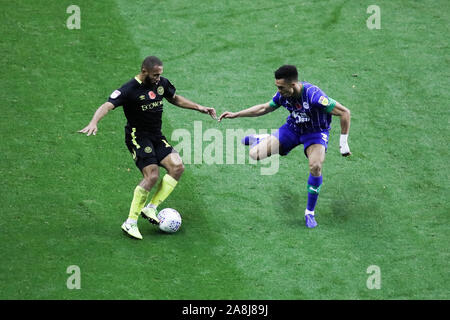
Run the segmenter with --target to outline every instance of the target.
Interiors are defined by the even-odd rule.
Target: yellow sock
[[[129,218],[132,219],[137,220],[141,211],[144,206],[148,196],[149,192],[140,186],[139,185],[135,188],[134,192],[134,196],[131,205],[129,214]]]
[[[157,191],[152,198],[150,202],[150,204],[154,205],[156,207],[164,201],[170,194],[174,189],[178,182],[172,177],[170,175],[166,174],[163,178],[158,187]]]

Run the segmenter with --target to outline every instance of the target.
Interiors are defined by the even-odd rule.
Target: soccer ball
[[[170,208],[166,208],[158,212],[157,217],[160,220],[159,227],[162,231],[169,233],[174,233],[180,228],[182,221],[180,214],[174,209]]]

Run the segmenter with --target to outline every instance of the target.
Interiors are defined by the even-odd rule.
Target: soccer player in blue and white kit
[[[305,223],[308,228],[313,228],[317,226],[314,214],[314,210],[316,205],[322,183],[322,166],[325,159],[332,119],[332,115],[339,116],[341,129],[340,146],[340,151],[343,156],[349,156],[351,153],[347,142],[350,125],[350,111],[337,101],[329,97],[318,87],[309,83],[298,81],[298,72],[296,67],[292,65],[282,65],[275,73],[275,84],[278,89],[272,100],[263,104],[256,105],[238,112],[224,112],[219,118],[220,122],[223,118],[254,117],[261,116],[277,109],[282,106],[290,112],[285,124],[278,129],[276,133],[269,136],[259,135],[248,136],[243,139],[243,143],[251,145],[250,156],[256,160],[261,160],[274,154],[286,155],[298,145],[303,144],[305,154],[308,159],[310,173],[307,183],[307,204],[305,212]]]

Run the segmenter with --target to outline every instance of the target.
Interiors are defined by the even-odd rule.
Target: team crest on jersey
[[[164,87],[163,86],[159,86],[157,89],[158,96],[159,95],[163,95],[164,93]]]
[[[155,99],[156,98],[156,94],[152,91],[149,91],[148,96],[149,94],[150,99]]]
[[[115,90],[110,96],[111,99],[115,99],[119,97],[121,93],[119,90]]]
[[[328,106],[329,104],[329,102],[327,98],[323,96],[322,95],[319,99],[319,103],[323,105],[324,106]]]
[[[151,153],[152,152],[152,148],[148,146],[146,147],[145,147],[144,151],[147,153]]]
[[[303,102],[303,108],[307,110],[309,109],[309,105],[308,102]]]

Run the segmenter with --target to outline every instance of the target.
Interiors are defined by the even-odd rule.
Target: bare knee
[[[151,172],[153,173],[149,176],[145,178],[148,182],[152,185],[156,184],[159,178],[159,172],[157,171],[155,172]]]
[[[253,147],[253,148],[249,150],[249,156],[254,160],[259,160],[258,157],[258,149],[257,147]]]
[[[268,151],[267,150],[265,147],[256,146],[249,150],[249,156],[254,160],[262,160],[266,158],[271,156],[270,152]]]
[[[320,176],[321,174],[322,167],[322,163],[319,161],[312,161],[314,162],[310,162],[309,165],[310,173],[314,176]]]
[[[183,173],[185,168],[183,163],[181,162],[176,164],[172,165],[168,173],[169,173],[170,177],[171,176],[177,180],[180,178]]]
[[[159,178],[159,172],[158,168],[157,168],[150,170],[146,170],[144,173],[144,178],[142,182],[142,186],[147,190],[150,190],[157,182]]]

